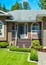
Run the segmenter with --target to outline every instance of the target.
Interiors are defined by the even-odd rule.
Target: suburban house
[[[9,44],[16,44],[16,46],[21,47],[29,47],[27,48],[31,47],[32,41],[33,40],[39,40],[40,41],[40,45],[41,44],[44,46],[46,46],[46,10],[16,10],[8,12],[7,13],[0,10],[0,41],[8,41]]]

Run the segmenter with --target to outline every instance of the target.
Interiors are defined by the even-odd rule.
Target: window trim
[[[4,24],[0,19],[0,21],[2,24],[2,30],[1,28],[2,32],[2,36],[1,34],[0,37],[4,37]]]
[[[39,30],[36,31],[40,31],[39,23],[32,23],[31,25],[31,33],[34,34],[40,34],[36,32],[32,32],[33,31],[32,28],[33,24],[37,24],[39,25],[35,27],[39,27]],[[34,31],[35,31],[35,30],[34,29]]]

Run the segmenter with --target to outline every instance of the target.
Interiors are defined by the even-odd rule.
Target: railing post
[[[15,32],[15,47],[17,43],[17,30],[15,30],[16,34]]]

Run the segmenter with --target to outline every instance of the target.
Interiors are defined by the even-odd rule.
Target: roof
[[[13,20],[8,20],[10,21],[23,22],[29,22],[36,21],[37,16],[46,16],[46,10],[16,10],[8,12],[9,15],[10,13],[13,18]]]
[[[0,11],[0,16],[11,16],[9,14],[1,10]]]

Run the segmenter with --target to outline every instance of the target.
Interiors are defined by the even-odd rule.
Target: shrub
[[[32,47],[36,46],[40,46],[40,44],[39,40],[33,40],[32,43]]]
[[[38,61],[38,52],[36,50],[32,49],[30,55],[30,60],[34,61]]]
[[[17,48],[14,46],[10,46],[10,50],[12,51],[16,51],[25,52],[30,52],[32,50],[29,48]]]
[[[0,47],[3,48],[7,47],[8,46],[8,42],[0,42]]]
[[[33,40],[32,43],[32,48],[40,50],[44,47],[40,45],[40,41],[38,40]]]

